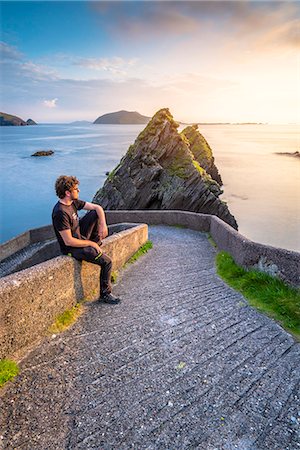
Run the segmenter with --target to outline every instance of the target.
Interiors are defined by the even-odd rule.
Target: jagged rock
[[[180,133],[188,139],[190,145],[190,149],[194,156],[195,160],[199,162],[200,166],[205,169],[208,174],[220,185],[223,185],[222,180],[217,168],[214,163],[214,159],[211,148],[205,138],[199,133],[198,128],[198,124],[195,124],[187,127]]]
[[[54,154],[54,151],[50,150],[41,150],[43,151],[38,151],[31,155],[32,156],[37,157],[46,156],[50,156]]]
[[[31,119],[29,118],[26,122],[27,125],[37,125],[37,123]]]
[[[209,175],[196,159],[191,151],[189,142],[184,134],[179,134],[177,130],[178,126],[168,109],[161,109],[154,116],[129,149],[116,168],[110,173],[103,186],[95,195],[93,201],[102,205],[104,209],[161,209],[182,210],[213,214],[219,217],[232,226],[237,229],[237,224],[234,217],[230,213],[226,204],[218,198],[222,191],[219,184]]]

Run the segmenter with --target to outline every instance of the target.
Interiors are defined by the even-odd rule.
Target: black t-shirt
[[[71,247],[66,246],[59,232],[65,230],[70,229],[73,237],[81,239],[78,214],[77,215],[77,211],[82,209],[85,205],[84,201],[78,199],[73,201],[71,205],[65,205],[58,201],[56,205],[54,206],[52,214],[52,221],[56,236],[58,240],[62,253],[65,254],[69,253],[71,251]]]

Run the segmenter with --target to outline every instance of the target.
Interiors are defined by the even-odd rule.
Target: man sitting
[[[72,256],[79,261],[84,260],[101,266],[100,281],[100,301],[111,304],[116,304],[120,302],[120,299],[115,297],[111,294],[111,275],[112,261],[108,256],[101,252],[100,246],[102,240],[108,235],[108,231],[104,212],[102,206],[83,201],[79,199],[79,182],[76,177],[62,175],[56,180],[55,189],[59,200],[53,208],[52,219],[54,230],[63,254]],[[77,211],[82,209],[90,211],[83,218],[79,219]]]

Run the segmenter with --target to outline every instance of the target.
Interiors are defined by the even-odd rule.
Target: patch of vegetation
[[[217,248],[217,245],[213,239],[210,233],[207,233],[207,238],[211,245],[215,248]]]
[[[156,112],[156,113],[147,125],[143,131],[139,134],[137,139],[139,140],[143,140],[144,138],[148,136],[149,136],[151,140],[152,138],[166,121],[170,124],[172,130],[177,130],[179,124],[174,120],[172,115],[168,109],[169,108],[164,108]]]
[[[135,148],[134,144],[131,144],[128,149],[126,154],[127,156],[132,157],[134,152]]]
[[[172,226],[179,229],[184,229],[188,227],[184,226],[186,225],[176,224]]]
[[[202,177],[206,177],[204,176],[207,175],[206,171],[201,167],[198,161],[194,160],[192,162],[194,166],[199,173]]]
[[[111,281],[114,285],[116,282],[118,277],[118,273],[117,271],[113,271],[111,274]]]
[[[83,307],[81,303],[77,303],[75,306],[70,309],[65,311],[60,315],[57,317],[53,325],[50,327],[49,332],[55,334],[59,333],[67,329],[76,322],[79,317],[82,313],[83,311]]]
[[[231,256],[225,252],[220,252],[216,257],[217,272],[229,285],[240,292],[248,299],[250,304],[279,322],[286,330],[290,332],[300,341],[300,290],[287,285],[282,281],[267,274],[254,270],[247,271],[236,264]]]
[[[187,127],[181,132],[181,136],[185,136],[188,141],[190,145],[190,149],[194,156],[196,160],[202,164],[206,165],[210,165],[213,158],[211,149],[209,145],[203,136],[199,133],[197,124]]]
[[[140,257],[144,254],[148,252],[148,250],[152,249],[153,248],[153,244],[152,241],[148,240],[144,245],[140,247],[138,251],[126,262],[125,266],[134,262]]]
[[[7,359],[4,359],[0,360],[0,387],[1,387],[8,381],[14,378],[19,372],[19,368],[16,362]]]
[[[111,182],[114,178],[117,171],[121,166],[121,162],[109,173],[108,178]]]
[[[191,165],[191,159],[188,154],[185,153],[184,148],[179,148],[176,155],[172,160],[171,164],[167,168],[168,173],[172,176],[176,176],[183,179],[188,179]]]
[[[218,196],[223,192],[220,188],[219,184],[214,180],[212,178],[206,171],[205,169],[201,167],[197,160],[192,160],[193,164],[197,171],[198,171],[207,187],[214,195]]]

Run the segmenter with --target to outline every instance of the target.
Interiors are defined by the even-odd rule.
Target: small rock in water
[[[41,150],[43,151],[38,151],[31,155],[32,156],[38,156],[36,157],[43,156],[50,156],[54,154],[54,151],[50,150]]]

